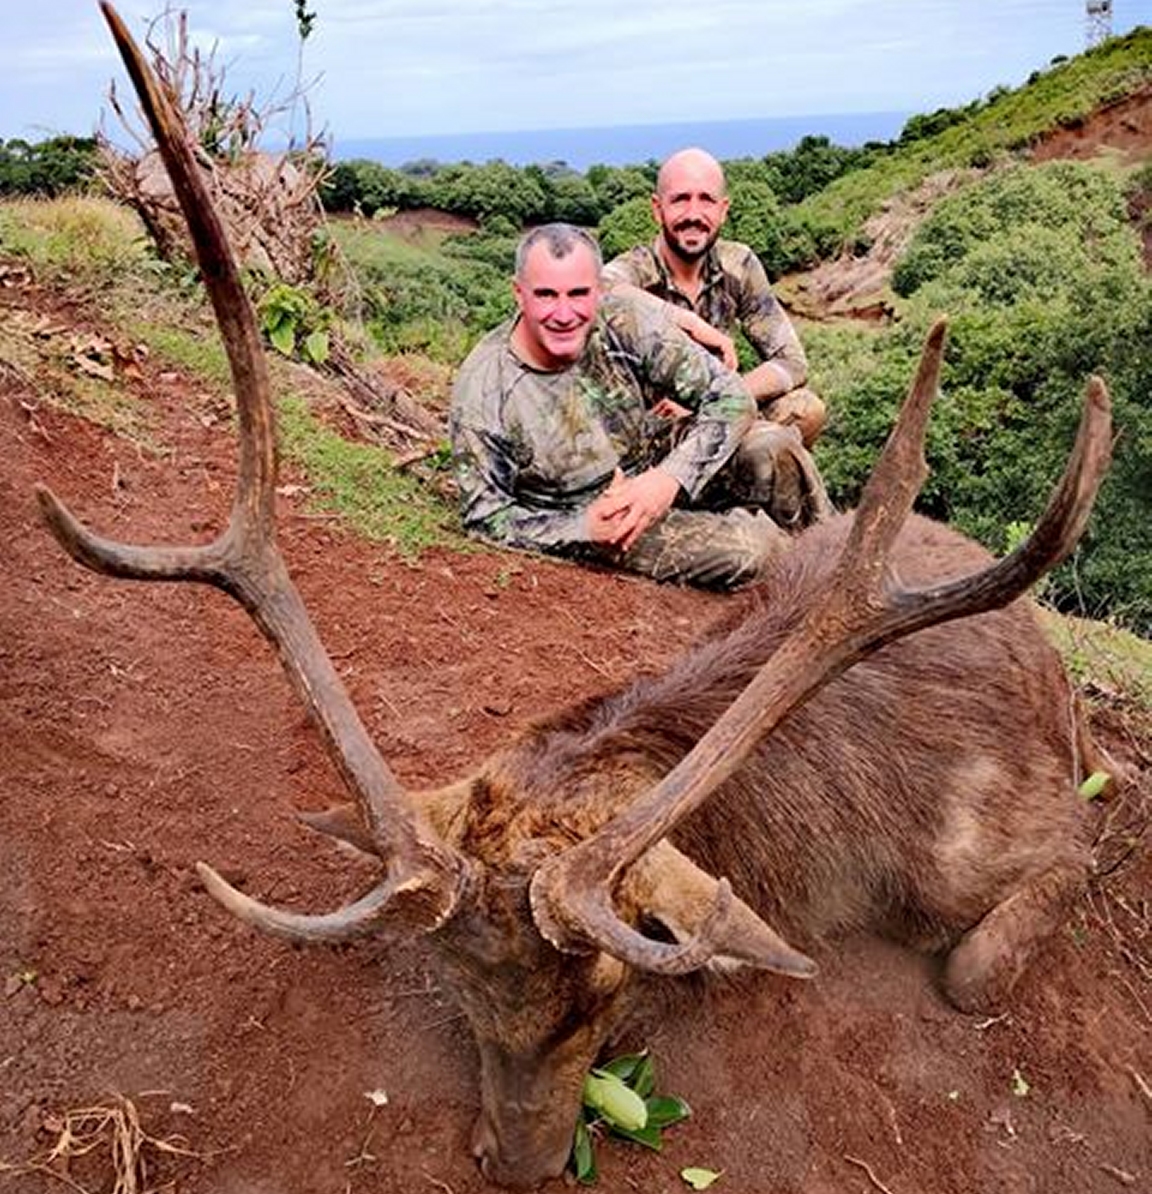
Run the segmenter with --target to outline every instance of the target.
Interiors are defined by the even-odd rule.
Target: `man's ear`
[[[721,227],[727,219],[729,213],[730,201],[729,197],[725,196],[722,201],[722,214],[718,226]]]
[[[663,224],[662,217],[662,208],[660,198],[658,193],[654,192],[650,198],[652,215],[657,225],[662,228]]]
[[[518,309],[523,312],[523,293],[521,285],[518,279],[514,277],[511,282],[512,292]]]

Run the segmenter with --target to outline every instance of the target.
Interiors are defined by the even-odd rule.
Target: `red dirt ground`
[[[0,369],[0,529],[4,559],[0,589],[0,1158],[12,1164],[48,1153],[64,1112],[129,1096],[153,1135],[180,1135],[197,1156],[152,1155],[151,1187],[188,1194],[351,1194],[486,1190],[467,1152],[478,1081],[468,1032],[430,974],[420,945],[295,949],[237,925],[198,887],[192,864],[202,858],[271,901],[329,907],[366,885],[371,872],[297,826],[291,811],[341,800],[337,781],[269,649],[238,608],[206,588],[137,585],[93,577],[67,560],[40,525],[31,486],[45,480],[102,531],[136,541],[208,537],[227,511],[233,467],[227,434],[190,414],[187,383],[146,363],[135,386],[155,404],[167,460],[142,455],[127,441],[39,404],[34,381]],[[1152,1189],[1152,865],[1145,843],[1093,893],[1024,984],[1009,1015],[987,1022],[953,1012],[933,987],[931,963],[884,943],[857,939],[821,956],[821,978],[808,986],[759,975],[688,1000],[650,1035],[662,1088],[688,1097],[696,1114],[669,1134],[662,1156],[621,1146],[601,1149],[601,1190],[680,1191],[686,1164],[725,1171],[715,1189],[736,1194],[1099,1194]],[[668,657],[716,613],[724,599],[509,555],[433,552],[414,565],[350,538],[288,496],[282,502],[282,545],[301,590],[371,730],[403,782],[421,786],[457,777],[536,714]],[[1139,773],[1137,786],[1101,825],[1108,859],[1124,849],[1123,825],[1149,796],[1148,748],[1110,720],[1107,740]],[[90,319],[29,287],[0,294],[0,319],[31,305],[92,331]],[[0,1190],[31,1194],[65,1189],[63,1171],[0,1173]],[[72,1162],[70,1177],[92,1192],[112,1189],[108,1151]]]

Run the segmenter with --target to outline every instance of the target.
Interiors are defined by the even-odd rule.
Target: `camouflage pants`
[[[679,504],[645,532],[627,553],[595,547],[592,557],[600,563],[649,576],[657,580],[726,590],[757,580],[769,561],[790,547],[792,535],[834,512],[813,461],[803,447],[797,429],[757,420],[747,432],[736,451],[695,502]]]

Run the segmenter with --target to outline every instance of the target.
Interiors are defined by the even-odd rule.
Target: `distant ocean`
[[[338,160],[361,158],[396,167],[425,158],[447,163],[468,161],[478,163],[499,159],[515,165],[563,162],[580,172],[595,164],[618,165],[641,164],[651,159],[660,160],[678,149],[698,144],[720,159],[761,156],[771,151],[792,149],[805,135],[823,135],[839,146],[856,146],[872,140],[887,141],[897,137],[910,113],[881,112],[710,122],[694,122],[604,127],[335,140],[334,157]]]

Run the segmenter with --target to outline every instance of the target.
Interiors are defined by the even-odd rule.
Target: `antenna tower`
[[[1112,29],[1111,25],[1113,5],[1111,0],[1086,0],[1085,6],[1086,22],[1086,48],[1092,48],[1112,36]]]

